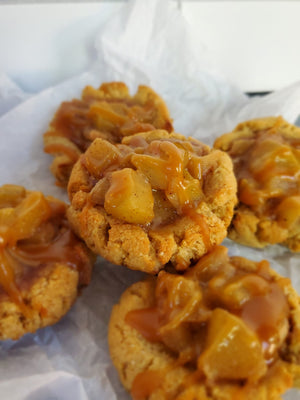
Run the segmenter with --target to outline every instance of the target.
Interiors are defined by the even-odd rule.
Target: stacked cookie
[[[152,90],[142,85],[132,97],[123,82],[104,83],[98,90],[88,87],[83,90],[81,99],[63,103],[56,113],[45,135],[45,151],[55,156],[51,168],[60,185],[67,187],[70,205],[63,213],[62,234],[57,227],[49,233],[48,220],[57,222],[57,208],[50,199],[50,215],[38,201],[37,211],[29,214],[22,202],[32,193],[23,190],[17,201],[0,201],[0,207],[6,210],[1,218],[8,227],[0,237],[5,239],[3,266],[11,263],[10,271],[25,271],[11,285],[0,277],[4,296],[19,317],[29,324],[28,303],[40,319],[28,331],[47,325],[42,318],[45,306],[23,289],[22,282],[27,282],[34,261],[38,263],[39,278],[54,266],[65,264],[77,278],[68,305],[75,300],[74,289],[88,283],[91,268],[82,275],[74,265],[76,256],[67,250],[71,240],[81,238],[80,249],[85,246],[115,264],[146,272],[149,278],[128,288],[112,311],[108,336],[111,358],[119,373],[121,381],[134,400],[210,400],[245,399],[274,400],[300,380],[300,314],[299,299],[289,280],[274,273],[267,261],[256,262],[240,257],[229,257],[226,248],[220,245],[227,236],[239,243],[257,247],[280,243],[295,251],[300,251],[300,130],[290,125],[281,118],[269,118],[241,123],[233,132],[219,137],[213,149],[195,139],[174,132],[165,102]],[[55,261],[48,255],[54,252],[42,250],[49,242],[59,257]],[[14,206],[22,211],[15,212],[21,223],[6,216]],[[29,229],[27,221],[33,218],[40,222]],[[92,257],[86,247],[83,253],[89,261]],[[20,232],[11,239],[11,231]],[[72,239],[64,239],[66,230]],[[31,199],[26,206],[34,209]]]

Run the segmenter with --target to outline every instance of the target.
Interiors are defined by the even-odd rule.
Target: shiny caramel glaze
[[[156,280],[151,283],[153,289],[150,308],[131,309],[125,316],[125,323],[140,333],[149,344],[149,348],[163,345],[166,349],[161,351],[172,354],[172,361],[160,368],[150,368],[136,374],[131,384],[131,395],[134,400],[145,400],[158,391],[161,399],[186,399],[180,395],[194,385],[205,386],[207,394],[208,387],[221,385],[229,386],[231,391],[238,393],[238,399],[251,399],[251,393],[255,393],[256,388],[277,374],[278,369],[282,368],[282,364],[293,360],[298,366],[300,362],[299,347],[295,356],[288,347],[293,341],[293,334],[299,339],[299,327],[295,323],[295,312],[299,315],[299,300],[294,292],[298,307],[296,312],[286,291],[289,280],[278,276],[271,270],[267,261],[256,262],[240,257],[228,257],[226,247],[218,246],[182,275],[161,271]],[[167,389],[166,374],[182,366],[187,372],[176,391]],[[278,395],[288,388],[294,381],[285,379],[284,387]],[[154,361],[150,364],[159,365]],[[269,397],[273,399],[280,397]]]
[[[49,269],[51,265],[64,264],[77,271],[79,275],[78,282],[78,289],[89,284],[93,257],[71,230],[65,216],[66,206],[63,202],[49,196],[44,196],[41,192],[29,191],[18,185],[3,185],[0,189],[0,297],[2,301],[8,297],[19,306],[21,312],[29,319],[32,312],[23,300],[23,291],[29,291],[31,286],[43,275],[43,271]]]
[[[162,266],[171,260],[178,270],[184,270],[189,266],[191,258],[197,258],[209,250],[212,246],[221,242],[226,235],[226,228],[230,223],[236,198],[236,185],[229,157],[224,153],[210,148],[197,140],[161,130],[147,132],[125,137],[120,144],[113,144],[97,137],[75,165],[69,181],[68,190],[71,206],[68,212],[69,219],[75,229],[91,248],[104,257],[117,264],[124,264],[134,269],[140,269],[154,273]],[[142,232],[136,239],[137,257],[129,248],[129,241],[134,245],[133,230]],[[113,226],[116,228],[116,238],[121,248],[113,249],[117,244],[110,241]],[[128,243],[126,249],[121,247],[123,241]],[[142,249],[138,244],[140,240],[144,240]],[[181,251],[177,249],[177,245],[185,247]],[[126,262],[127,253],[132,260]],[[105,239],[101,236],[105,229]],[[117,231],[124,229],[117,235]]]
[[[236,211],[231,230],[229,234],[231,238],[239,242],[257,247],[263,247],[269,244],[283,243],[294,251],[300,251],[300,129],[289,124],[280,117],[249,121],[239,124],[233,132],[224,135],[216,140],[215,147],[227,152],[233,160],[235,174],[238,181],[238,191],[239,205]]]
[[[123,137],[139,132],[144,132],[157,128],[172,131],[172,123],[166,106],[162,99],[151,89],[140,85],[135,95],[130,96],[127,86],[121,82],[103,83],[98,90],[88,85],[82,92],[81,99],[75,99],[61,104],[49,126],[48,130],[44,135],[44,150],[55,157],[51,169],[57,180],[58,184],[66,186],[72,168],[81,153],[85,151],[93,140],[98,137],[105,139],[113,143],[119,143]]]

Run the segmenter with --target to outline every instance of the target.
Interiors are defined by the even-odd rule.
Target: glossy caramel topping
[[[140,132],[151,131],[155,129],[163,129],[172,132],[172,123],[166,106],[161,98],[147,86],[140,86],[134,96],[130,96],[127,86],[121,82],[103,83],[98,90],[88,85],[82,92],[81,99],[75,99],[61,104],[49,126],[48,130],[44,135],[44,152],[54,155],[54,159],[50,169],[57,179],[57,185],[67,186],[73,166],[81,155],[86,151],[95,138],[102,138],[112,143],[120,143],[123,137]]]
[[[280,131],[280,127],[282,120],[278,118],[278,127],[276,124],[271,128],[258,131],[232,142],[228,151],[234,163],[234,168],[239,187],[239,197],[240,201],[253,209],[259,214],[268,214],[277,220],[277,206],[286,198],[300,195],[300,144],[293,137],[289,137]],[[299,207],[295,216],[300,213]]]
[[[167,373],[172,370],[179,366],[184,365],[188,360],[181,356],[177,360],[158,370],[146,370],[138,374],[133,381],[130,393],[133,399],[134,400],[142,400],[146,399],[156,390],[162,387],[164,383],[164,378]],[[194,376],[188,375],[183,384],[188,384],[193,380],[195,380],[195,374],[192,375]],[[164,400],[170,400],[174,398],[170,393],[164,392]],[[197,372],[197,379],[199,374]]]
[[[46,198],[39,192],[32,192],[20,191],[18,186],[4,185],[0,189],[0,285],[4,291],[20,308],[24,315],[28,315],[28,309],[24,303],[20,287],[34,275],[37,268],[54,263],[64,263],[79,270],[80,284],[86,284],[85,268],[84,268],[87,258],[79,241],[71,231],[65,218],[65,204],[50,197]]]
[[[71,140],[81,151],[85,151],[87,148],[89,143],[85,137],[85,132],[89,132],[92,128],[92,124],[89,118],[88,114],[89,108],[89,104],[81,100],[74,100],[70,102],[63,102],[60,107],[56,113],[54,118],[52,122],[51,121],[51,126],[57,134],[57,135],[61,135]],[[49,131],[48,135],[53,134],[53,131]]]
[[[180,358],[195,366],[201,376],[211,380],[247,380],[251,382],[266,374],[267,367],[278,359],[281,346],[287,338],[289,328],[289,308],[283,288],[284,282],[274,278],[266,261],[258,263],[238,257],[228,258],[226,247],[218,246],[182,275],[175,275],[162,271],[157,278],[155,293],[155,304],[152,308],[133,310],[127,314],[126,322],[141,333],[149,341],[162,342]],[[135,386],[139,387],[144,376],[135,380]]]
[[[203,232],[203,240],[208,249],[210,240],[208,229],[203,216],[196,211],[199,204],[205,197],[202,190],[201,158],[198,153],[208,151],[204,145],[202,151],[199,144],[176,135],[170,136],[166,131],[154,131],[149,133],[149,139],[145,136],[132,136],[121,145],[114,145],[100,138],[95,140],[81,159],[81,163],[91,176],[95,177],[99,182],[90,194],[89,199],[92,204],[96,201],[98,205],[103,205],[107,213],[122,221],[146,226],[150,229],[165,225],[182,215],[186,215],[198,224]],[[163,139],[150,140],[154,137],[156,132],[158,137],[162,135]],[[102,194],[105,186],[106,193]],[[96,191],[102,195],[96,195]]]
[[[5,254],[5,252],[2,248],[0,251],[0,284],[8,295],[19,307],[23,314],[23,315],[27,316],[31,314],[30,313],[24,302],[20,291],[17,286],[15,282],[15,275],[14,270],[12,266],[13,260]]]
[[[135,329],[139,331],[148,341],[153,342],[157,342],[161,340],[161,337],[159,332],[160,324],[159,317],[160,317],[156,306],[151,308],[144,309],[138,310],[133,310],[127,313],[125,321],[131,326]]]
[[[137,375],[133,382],[132,387],[130,392],[133,400],[142,400],[146,399],[158,388],[162,385],[163,381],[163,371],[159,370],[157,371],[147,370]]]
[[[81,99],[77,99],[67,102],[63,102],[57,111],[50,125],[50,130],[44,135],[49,136],[62,136],[69,139],[72,142],[83,152],[87,149],[89,145],[95,137],[103,137],[113,142],[119,142],[123,136],[130,135],[139,132],[144,132],[158,128],[162,128],[171,131],[172,127],[170,119],[166,108],[163,102],[156,93],[152,92],[151,88],[144,87],[140,87],[136,95],[131,97],[127,87],[123,83],[117,82],[111,82],[113,83],[103,84],[98,90],[88,86],[83,90]],[[45,152],[52,152],[50,148],[46,145]]]

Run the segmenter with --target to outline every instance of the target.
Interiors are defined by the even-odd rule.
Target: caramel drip
[[[131,395],[134,400],[144,400],[148,398],[154,391],[161,387],[164,381],[164,371],[158,370],[146,370],[136,376],[133,382],[131,390]]]
[[[32,245],[20,244],[16,247],[13,251],[17,258],[26,265],[33,265],[36,261],[40,264],[58,262],[63,262],[71,265],[77,269],[80,259],[74,247],[77,243],[75,236],[68,228],[66,231],[62,232],[55,238],[51,244]]]
[[[25,316],[28,316],[29,310],[24,303],[21,293],[16,284],[14,269],[18,269],[24,271],[25,267],[36,268],[42,265],[61,262],[69,265],[78,270],[80,275],[79,280],[80,284],[87,284],[84,268],[84,263],[81,252],[81,248],[74,234],[68,229],[61,233],[54,239],[52,243],[42,244],[24,244],[18,243],[17,246],[4,248],[0,253],[0,284],[9,297],[18,305]],[[29,279],[30,274],[23,273],[22,279]]]
[[[132,310],[128,312],[125,318],[125,322],[142,334],[148,341],[153,342],[157,342],[161,340],[159,332],[160,325],[159,318],[159,314],[156,306],[151,308]]]
[[[198,213],[196,209],[191,207],[192,206],[187,206],[183,208],[183,214],[189,216],[192,220],[196,222],[196,224],[200,226],[201,230],[202,239],[205,247],[208,252],[210,250],[212,246],[210,238],[210,229],[203,214]]]
[[[8,260],[4,249],[0,249],[0,284],[9,297],[17,304],[24,316],[28,316],[30,313],[28,308],[25,304],[23,300],[22,295],[15,282],[15,276],[13,268],[11,266],[11,260]]]
[[[135,378],[132,385],[131,390],[131,395],[134,400],[145,400],[158,389],[163,387],[166,375],[171,371],[179,366],[184,365],[187,361],[184,355],[180,355],[178,359],[169,363],[166,367],[156,370],[146,370],[138,374]],[[172,399],[174,397],[164,391],[165,399]]]
[[[90,141],[84,138],[84,131],[91,129],[91,122],[88,117],[88,104],[80,100],[74,100],[70,102],[66,102],[62,103],[55,116],[51,124],[52,128],[63,136],[71,140],[75,144],[76,144],[81,151],[85,151]],[[56,133],[51,130],[46,133],[50,136]]]
[[[183,162],[182,155],[180,151],[176,146],[176,145],[170,142],[162,142],[160,146],[162,151],[163,151],[168,155],[169,159],[166,164],[165,173],[167,177],[167,188],[166,193],[167,197],[176,197],[176,201],[174,198],[174,201],[178,203],[178,211],[181,212],[181,208],[185,205],[189,204],[190,200],[186,192],[186,190],[183,173]]]

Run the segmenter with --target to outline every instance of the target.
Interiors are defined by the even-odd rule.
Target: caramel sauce
[[[133,400],[143,400],[147,399],[150,395],[162,385],[164,381],[164,371],[158,370],[146,370],[136,376],[132,384],[131,393]]]
[[[132,310],[126,314],[125,322],[142,334],[148,341],[153,342],[158,342],[162,339],[159,333],[160,324],[159,319],[159,313],[157,307],[152,307],[152,308]]]
[[[133,400],[144,400],[148,398],[152,393],[158,389],[163,387],[164,382],[164,378],[167,373],[179,366],[184,365],[187,361],[184,355],[179,355],[179,358],[165,367],[158,370],[146,370],[138,374],[135,378],[132,384],[132,387],[130,392]],[[199,373],[188,375],[184,381],[184,385],[196,381],[196,374],[198,379],[199,377]],[[165,399],[172,399],[174,397],[164,391]]]
[[[117,140],[121,142],[122,136],[131,135],[135,133],[153,130],[156,129],[154,125],[157,112],[155,104],[152,101],[145,104],[139,104],[138,100],[134,97],[107,97],[96,90],[94,94],[83,94],[82,100],[77,99],[67,102],[63,102],[57,111],[50,125],[53,129],[47,132],[46,135],[60,135],[66,137],[78,147],[83,153],[87,148],[92,140],[89,136],[89,132],[93,129],[97,129],[97,119],[100,119],[100,125],[103,124],[98,130],[113,134]],[[69,152],[72,157],[76,156],[66,148],[47,146],[47,152],[55,152],[55,150],[63,150],[63,152]],[[165,121],[163,128],[169,131],[173,130],[170,121]]]
[[[234,162],[235,174],[239,183],[239,197],[240,201],[253,209],[259,215],[267,215],[274,219],[276,218],[276,208],[272,207],[272,203],[265,200],[276,197],[279,201],[287,197],[300,194],[300,160],[297,152],[299,152],[299,143],[294,143],[293,139],[288,139],[276,130],[280,127],[275,126],[267,130],[259,131],[255,133],[255,140],[244,138],[243,142],[249,141],[250,145],[246,153],[239,154],[239,148],[234,147],[228,151]]]
[[[161,150],[167,154],[169,158],[166,164],[165,170],[164,172],[167,178],[167,182],[168,182],[166,191],[167,197],[172,197],[174,196],[178,199],[174,199],[175,202],[179,204],[174,208],[177,208],[180,213],[182,206],[189,204],[190,199],[187,194],[183,175],[183,162],[182,155],[180,151],[175,144],[165,141],[166,142],[161,142],[160,146]]]
[[[80,283],[85,284],[87,279],[85,268],[84,269],[86,257],[80,243],[70,229],[64,216],[66,207],[64,203],[56,200],[50,197],[46,198],[39,192],[31,192],[25,197],[19,199],[14,210],[15,213],[12,218],[8,220],[8,225],[1,224],[0,265],[0,285],[5,293],[19,306],[22,313],[27,317],[30,313],[29,308],[25,305],[22,295],[21,288],[35,276],[35,269],[49,264],[58,263],[65,263],[78,270]]]
[[[29,280],[35,269],[43,265],[54,263],[65,263],[78,270],[80,276],[79,281],[83,284],[87,284],[86,280],[84,266],[84,260],[82,257],[80,246],[78,246],[78,241],[73,233],[69,230],[65,230],[64,232],[60,232],[56,238],[51,243],[41,244],[18,244],[13,247],[7,247],[0,252],[0,284],[9,297],[18,305],[25,316],[28,316],[28,309],[24,303],[21,292],[16,282],[16,278],[14,270],[20,271],[19,281],[21,279],[23,285],[25,280]]]
[[[195,201],[192,200],[188,191],[188,183],[184,176],[184,154],[183,150],[177,147],[174,143],[166,141],[158,141],[159,145],[159,150],[167,155],[168,158],[164,164],[164,168],[162,172],[166,177],[167,185],[165,192],[168,199],[176,210],[178,215],[186,215],[201,227],[201,232],[204,244],[207,249],[211,248],[210,243],[209,228],[203,215],[198,213],[196,209],[199,202],[200,198]],[[180,261],[178,261],[178,267],[180,267]],[[184,264],[181,269],[185,269]],[[153,163],[155,163],[155,159],[154,157]]]
[[[189,205],[183,208],[183,214],[189,216],[196,224],[200,226],[201,230],[201,233],[204,245],[208,252],[210,250],[212,246],[210,238],[210,230],[205,218],[202,214],[198,213],[196,209],[194,208]]]
[[[8,295],[19,307],[24,316],[29,316],[30,314],[29,309],[25,304],[22,297],[21,293],[15,282],[15,276],[13,268],[11,266],[10,262],[8,262],[6,255],[5,257],[4,249],[0,249],[0,284]]]
[[[29,265],[36,261],[40,264],[46,263],[61,262],[66,263],[72,266],[77,268],[80,261],[75,249],[78,242],[71,230],[67,229],[59,234],[51,243],[36,245],[18,245],[13,251],[17,258],[21,260],[24,264]]]
[[[84,137],[84,132],[92,128],[91,123],[88,118],[88,113],[89,105],[84,102],[80,100],[74,100],[70,102],[63,102],[57,112],[51,124],[54,129],[70,140],[75,144],[76,144],[81,151],[85,151],[89,143]],[[53,131],[50,131],[46,134],[51,135]]]
[[[242,319],[265,341],[269,339],[275,332],[278,324],[287,313],[288,311],[288,306],[287,301],[281,288],[275,283],[270,283],[270,292],[263,296],[258,296],[251,299],[243,305],[241,315]]]

